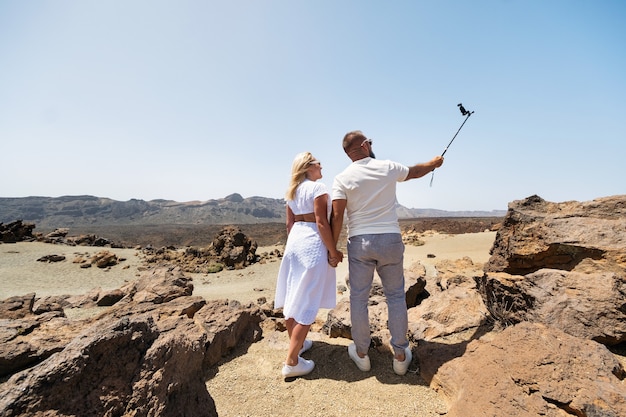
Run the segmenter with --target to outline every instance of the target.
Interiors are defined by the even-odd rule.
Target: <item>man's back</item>
[[[391,161],[379,160],[368,157],[355,161],[336,177],[333,184],[332,199],[347,199],[346,211],[347,217],[348,236],[353,236],[367,234],[400,233],[396,211],[397,202],[396,197],[396,182],[403,181],[408,176],[409,167]]]

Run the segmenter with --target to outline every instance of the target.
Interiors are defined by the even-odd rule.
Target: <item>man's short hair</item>
[[[353,148],[355,143],[359,145],[363,143],[363,141],[367,139],[365,135],[359,130],[355,130],[347,133],[344,137],[342,144],[344,151],[348,152],[352,148]]]

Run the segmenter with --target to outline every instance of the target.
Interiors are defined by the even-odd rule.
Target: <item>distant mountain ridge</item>
[[[285,200],[255,196],[244,198],[239,194],[235,193],[222,198],[203,201],[178,202],[170,200],[155,200],[147,201],[136,199],[121,201],[87,195],[76,196],[0,198],[0,223],[7,223],[17,220],[35,223],[39,229],[78,226],[103,225],[144,225],[167,224],[253,224],[285,221]],[[432,209],[411,209],[399,206],[397,210],[399,218],[437,217],[500,217],[506,214],[505,210],[482,211],[448,211]]]

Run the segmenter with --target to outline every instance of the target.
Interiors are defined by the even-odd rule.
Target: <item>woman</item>
[[[319,308],[333,308],[336,304],[336,279],[334,267],[343,260],[343,254],[336,248],[328,219],[331,202],[325,185],[317,180],[322,178],[321,165],[308,151],[297,155],[293,161],[290,185],[286,194],[287,206],[287,227],[288,237],[278,276],[275,300],[275,308],[282,308],[290,341],[288,354],[281,373],[286,378],[309,374],[314,369],[314,361],[301,358],[300,354],[309,349],[313,343],[305,338],[317,315]]]

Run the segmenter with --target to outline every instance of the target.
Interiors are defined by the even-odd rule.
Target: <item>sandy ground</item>
[[[267,328],[261,341],[235,351],[214,368],[214,372],[207,381],[207,387],[215,401],[219,416],[355,416],[360,415],[415,416],[434,417],[444,415],[447,408],[441,397],[422,380],[414,362],[406,376],[399,377],[392,372],[392,353],[370,350],[372,370],[366,373],[359,371],[349,358],[346,349],[351,340],[339,338],[332,339],[318,332],[310,332],[314,347],[302,356],[314,360],[316,366],[312,374],[291,380],[284,380],[280,373],[288,342],[286,334]],[[12,244],[0,244],[0,299],[34,292],[39,296],[58,294],[83,294],[94,288],[113,289],[138,276],[141,265],[137,251],[130,249],[108,249],[127,260],[111,268],[102,270],[95,267],[83,269],[71,261],[79,254],[97,252],[103,248],[71,247],[31,242]],[[194,274],[194,294],[210,299],[225,298],[248,302],[264,297],[269,301],[273,299],[276,275],[281,261],[275,260],[236,271],[226,271],[216,274]],[[468,256],[476,263],[487,262],[496,232],[456,235],[434,234],[423,237],[424,246],[405,246],[405,268],[418,261],[427,267],[427,276],[432,276],[434,263],[447,259],[454,260]],[[39,257],[51,254],[65,255],[67,260],[57,263],[36,262]],[[347,274],[347,259],[337,269],[337,283],[343,283]],[[259,248],[259,254],[273,248]],[[322,321],[326,313],[322,311],[318,317]]]
[[[0,299],[35,292],[37,297],[66,294],[83,294],[95,288],[110,289],[118,288],[126,282],[137,278],[142,268],[140,254],[135,249],[118,249],[87,247],[76,247],[35,242],[20,242],[12,244],[0,244]],[[242,270],[223,271],[215,274],[192,274],[194,286],[194,295],[199,295],[209,299],[235,299],[243,302],[256,301],[263,296],[269,301],[273,299],[280,260],[275,258],[269,262],[255,264]],[[417,261],[425,265],[428,271],[437,262],[444,259],[459,259],[467,255],[476,263],[486,262],[489,258],[489,251],[495,237],[495,232],[485,232],[457,235],[434,234],[423,237],[425,244],[421,246],[407,245],[405,251],[405,267]],[[79,255],[87,257],[102,250],[112,251],[123,260],[117,265],[104,269],[93,267],[85,269],[72,261]],[[347,259],[337,267],[337,283],[344,283],[348,268]],[[37,262],[40,257],[53,254],[66,256],[65,261],[53,263]],[[275,247],[261,247],[257,249],[258,254],[271,251]],[[429,253],[436,257],[428,258]]]
[[[128,281],[135,280],[140,272],[141,261],[136,250],[132,249],[116,249],[92,247],[59,245],[36,242],[21,242],[10,244],[0,244],[0,300],[17,295],[23,295],[34,292],[38,298],[50,295],[77,295],[84,294],[95,288],[110,289],[118,288]],[[72,262],[79,256],[88,257],[103,250],[114,252],[121,259],[125,259],[116,265],[109,268],[101,269],[94,266],[90,268],[81,268],[79,264]],[[61,255],[66,257],[65,261],[55,262],[38,262],[37,259],[49,255]]]
[[[58,245],[36,242],[20,242],[0,245],[0,300],[16,295],[22,295],[34,292],[39,297],[50,295],[75,294],[82,294],[99,287],[106,290],[118,288],[126,282],[136,279],[141,272],[142,266],[139,252],[134,249],[116,249]],[[275,258],[271,261],[255,264],[241,270],[223,271],[216,274],[192,274],[194,286],[194,295],[199,295],[207,299],[217,299],[224,298],[238,300],[242,302],[255,302],[263,296],[269,301],[273,300],[280,260]],[[495,237],[495,232],[483,232],[458,235],[432,234],[424,237],[425,244],[421,246],[406,245],[404,263],[406,267],[418,261],[427,267],[427,274],[432,274],[432,265],[444,259],[459,259],[468,255],[475,263],[486,262],[489,258],[489,251]],[[123,260],[117,265],[103,269],[95,267],[84,269],[72,261],[79,255],[87,257],[102,250],[112,251]],[[346,258],[337,268],[337,283],[344,283],[348,272],[348,263]],[[47,255],[64,255],[66,259],[60,262],[37,262],[37,259]],[[257,249],[258,254],[271,251],[275,247],[261,247]]]

